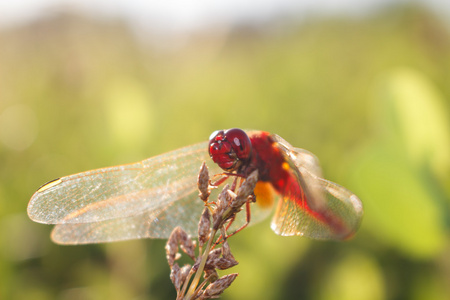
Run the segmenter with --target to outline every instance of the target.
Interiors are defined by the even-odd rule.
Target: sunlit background
[[[319,157],[326,177],[347,187],[363,200],[365,211],[363,223],[355,238],[346,242],[325,242],[296,237],[278,237],[270,229],[269,220],[246,229],[230,240],[234,256],[241,263],[229,271],[241,273],[222,299],[316,299],[321,300],[450,299],[450,24],[450,1],[293,1],[141,1],[3,1],[0,5],[0,299],[176,299],[164,251],[165,240],[142,240],[89,246],[58,246],[49,241],[50,226],[34,223],[27,218],[26,209],[29,198],[40,185],[57,177],[91,169],[136,161],[207,139],[213,130],[234,127],[261,129],[278,134],[295,146],[310,150]]]

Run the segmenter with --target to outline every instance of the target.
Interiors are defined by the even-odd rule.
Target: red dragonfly
[[[196,236],[198,220],[203,208],[198,197],[197,178],[200,165],[212,159],[217,164],[209,164],[210,174],[235,174],[243,178],[257,168],[260,178],[255,189],[256,203],[251,205],[251,225],[269,216],[276,201],[276,211],[270,226],[276,234],[287,236],[296,235],[319,239],[332,239],[339,240],[351,237],[358,229],[363,213],[362,204],[358,197],[343,187],[322,178],[318,159],[310,152],[293,146],[277,135],[261,131],[245,131],[235,128],[224,131],[215,131],[209,141],[189,146],[135,163],[97,169],[59,178],[45,184],[36,191],[28,204],[28,215],[34,221],[47,224],[57,224],[52,233],[52,240],[61,244],[81,244],[106,242],[142,238],[167,238],[175,226],[180,226],[191,235]],[[245,223],[245,214],[240,214],[233,224],[237,228]]]

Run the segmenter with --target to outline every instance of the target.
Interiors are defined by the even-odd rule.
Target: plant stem
[[[217,229],[214,229],[211,233],[210,239],[209,239],[202,256],[202,258],[195,276],[190,286],[185,298],[187,300],[191,300],[195,294],[196,288],[198,284],[207,260],[211,246],[213,240],[217,232]]]

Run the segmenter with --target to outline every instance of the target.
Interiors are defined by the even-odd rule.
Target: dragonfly
[[[185,147],[134,163],[102,168],[58,178],[43,185],[33,195],[27,208],[28,215],[33,221],[46,224],[56,224],[51,235],[52,240],[59,244],[87,244],[146,238],[168,238],[175,226],[180,226],[192,236],[196,235],[199,218],[203,210],[204,204],[198,197],[197,180],[199,169],[203,162],[207,162],[210,173],[246,178],[253,170],[258,170],[258,181],[254,190],[255,202],[251,204],[251,218],[249,226],[267,218],[275,210],[270,227],[276,234],[284,236],[303,236],[315,239],[332,240],[343,240],[351,238],[359,227],[363,214],[363,207],[359,198],[347,189],[323,178],[319,162],[315,155],[306,150],[294,147],[277,135],[264,131],[232,129],[215,131],[208,141]],[[249,220],[244,214],[235,218],[233,226],[239,228]]]

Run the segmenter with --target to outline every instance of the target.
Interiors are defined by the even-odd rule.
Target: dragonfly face
[[[214,162],[225,171],[237,171],[242,165],[247,163],[250,159],[252,148],[251,142],[247,134],[241,129],[234,128],[224,131],[217,131],[211,135],[209,146],[209,154]]]
[[[198,219],[203,208],[202,201],[198,199],[197,180],[199,168],[203,162],[207,162],[211,174],[223,173],[222,169],[244,177],[257,168],[261,178],[255,189],[256,201],[252,206],[252,222],[264,219],[272,209],[273,204],[278,202],[271,226],[275,233],[282,235],[297,235],[320,239],[344,239],[353,235],[359,226],[363,213],[362,204],[356,196],[345,188],[322,178],[319,163],[316,157],[308,151],[293,147],[279,136],[266,132],[231,129],[213,133],[209,142],[192,145],[135,163],[98,169],[59,178],[44,185],[35,192],[28,206],[28,215],[34,221],[47,224],[56,224],[51,237],[55,242],[65,244],[97,243],[140,238],[167,238],[174,227],[180,226],[193,236],[197,230]]]

